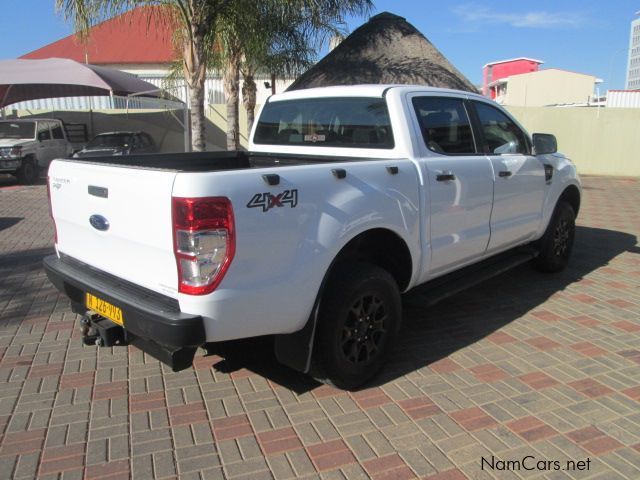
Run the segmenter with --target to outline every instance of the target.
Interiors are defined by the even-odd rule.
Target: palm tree
[[[292,10],[283,13],[274,8],[263,12],[259,29],[254,37],[243,42],[243,56],[240,70],[243,80],[242,94],[243,102],[247,115],[247,132],[251,132],[254,121],[257,95],[257,87],[254,76],[259,72],[271,74],[272,83],[279,76],[295,76],[301,73],[311,66],[315,53],[313,32],[305,26],[302,18],[295,12],[294,18],[289,18]]]
[[[273,74],[296,74],[309,66],[315,54],[328,35],[332,35],[338,32],[346,14],[356,15],[368,13],[372,6],[371,0],[263,0],[259,2],[248,0],[236,0],[234,7],[218,17],[216,50],[218,66],[224,70],[224,85],[227,108],[227,149],[239,149],[239,125],[238,116],[240,71],[244,76],[243,97],[248,119],[248,132],[252,129],[256,101],[256,86],[254,77],[259,68]]]
[[[226,15],[218,17],[218,23],[214,28],[216,36],[214,50],[214,65],[223,72],[223,86],[225,94],[227,127],[226,142],[228,150],[236,150],[240,148],[239,133],[239,109],[238,105],[239,91],[240,66],[242,59],[242,42],[240,38],[241,33],[250,39],[255,35],[255,20],[251,13],[253,12],[252,3],[244,0],[236,0],[235,8],[226,12]]]
[[[176,29],[177,38],[182,57],[182,68],[189,93],[192,146],[193,151],[203,151],[205,147],[205,120],[204,89],[207,69],[211,62],[215,33],[213,29],[221,15],[228,10],[233,10],[234,0],[55,0],[56,9],[64,15],[65,19],[72,21],[81,38],[86,39],[90,28],[97,23],[136,7],[145,6],[160,6],[165,8],[148,9],[149,14],[156,18],[149,18],[149,22],[170,22]]]
[[[82,39],[86,38],[91,27],[101,21],[139,6],[159,6],[164,8],[147,9],[150,15],[149,22],[168,22],[175,28],[177,41],[181,55],[182,70],[189,92],[192,140],[192,150],[199,151],[205,150],[205,114],[204,89],[207,70],[216,65],[222,68],[227,105],[227,149],[239,149],[239,135],[238,116],[240,70],[245,71],[247,81],[245,106],[252,121],[255,104],[256,88],[253,78],[258,68],[264,68],[273,73],[298,71],[309,64],[313,56],[312,52],[322,43],[327,34],[335,33],[344,22],[344,15],[365,14],[372,8],[372,0],[114,0],[55,0],[57,10],[63,13],[65,19],[73,21],[76,30]]]

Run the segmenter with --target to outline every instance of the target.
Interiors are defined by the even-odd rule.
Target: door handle
[[[441,173],[436,175],[436,181],[451,181],[456,179],[455,175],[451,172],[447,171],[445,171]]]
[[[499,173],[499,177],[510,177],[512,174],[512,172],[510,171],[500,171]]]

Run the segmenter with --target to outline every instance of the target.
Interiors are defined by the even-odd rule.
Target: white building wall
[[[631,108],[640,108],[640,90],[635,91],[607,91],[606,107]]]

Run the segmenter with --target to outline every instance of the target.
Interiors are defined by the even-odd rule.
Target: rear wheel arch
[[[377,228],[368,230],[357,235],[348,242],[339,252],[334,259],[326,274],[327,280],[337,266],[346,263],[369,263],[377,266],[389,272],[396,282],[400,291],[406,290],[411,280],[413,269],[413,260],[409,249],[404,239],[391,230],[383,228]]]
[[[276,356],[280,362],[298,371],[308,372],[311,366],[319,309],[324,295],[332,281],[332,277],[340,274],[346,266],[361,264],[372,264],[388,272],[397,284],[400,292],[404,291],[408,286],[412,276],[413,262],[410,251],[404,239],[391,230],[384,228],[378,228],[365,231],[355,236],[345,244],[335,256],[326,271],[319,287],[313,307],[308,320],[301,330],[288,334],[275,335],[275,350]]]

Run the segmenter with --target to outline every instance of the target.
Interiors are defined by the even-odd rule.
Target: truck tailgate
[[[49,181],[52,209],[57,231],[58,251],[113,275],[162,294],[177,298],[177,270],[173,249],[171,203],[173,183],[176,175],[175,171],[168,171],[95,164],[79,161],[55,160],[49,168]]]

